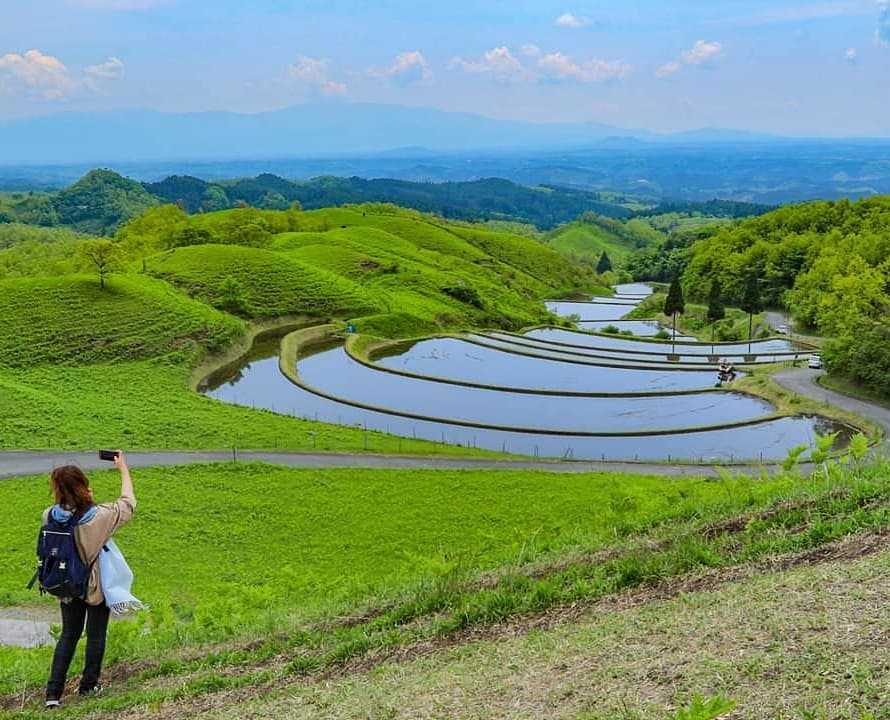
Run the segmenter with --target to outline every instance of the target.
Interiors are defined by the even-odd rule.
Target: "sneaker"
[[[100,695],[103,691],[103,687],[100,682],[91,688],[80,688],[78,692],[79,696],[95,696]]]
[[[59,699],[46,699],[45,704],[45,709],[52,709],[59,708],[61,704]]]

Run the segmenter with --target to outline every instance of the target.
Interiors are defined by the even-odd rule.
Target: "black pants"
[[[69,667],[85,624],[87,637],[85,664],[80,684],[80,692],[85,693],[95,688],[99,681],[105,648],[107,628],[110,612],[106,604],[90,605],[80,599],[73,599],[69,602],[61,602],[62,630],[55,651],[51,673],[46,692],[47,699],[58,699],[62,696],[66,682]]]

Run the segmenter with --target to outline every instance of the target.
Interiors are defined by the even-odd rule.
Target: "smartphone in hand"
[[[113,450],[99,450],[99,456],[100,460],[114,462],[118,455],[118,452]]]

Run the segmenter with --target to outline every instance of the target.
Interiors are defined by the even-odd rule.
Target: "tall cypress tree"
[[[753,273],[748,276],[741,305],[741,309],[749,314],[749,337],[748,354],[751,355],[751,347],[753,332],[753,315],[762,311],[762,303],[758,277]]]
[[[678,314],[682,314],[685,310],[685,304],[679,276],[671,283],[664,305],[664,314],[672,317],[673,330],[672,337],[672,353],[675,353],[676,324],[676,318]]]
[[[601,255],[598,262],[596,269],[597,273],[602,274],[612,270],[612,264],[610,259],[608,255],[604,249]]]
[[[715,331],[715,326],[716,322],[725,318],[725,307],[723,303],[722,290],[719,280],[716,279],[711,282],[709,294],[707,313],[707,320],[711,323],[712,331],[712,356],[714,353]]]

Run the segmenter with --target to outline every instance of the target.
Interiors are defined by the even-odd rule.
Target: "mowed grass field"
[[[336,672],[347,662],[403,649],[406,653],[505,622],[586,605],[662,587],[705,587],[696,578],[714,573],[737,579],[778,567],[819,563],[821,558],[858,556],[855,547],[880,548],[890,516],[890,476],[887,465],[861,469],[832,465],[808,480],[790,473],[776,478],[673,479],[611,474],[556,475],[534,472],[472,471],[295,470],[255,464],[226,464],[137,471],[137,518],[117,536],[137,576],[135,593],[153,606],[137,621],[112,625],[108,656],[113,684],[104,698],[72,704],[65,714],[138,717],[142,714],[205,707],[208,693],[239,689],[237,707],[228,706],[229,717],[244,715],[242,692],[260,701],[274,686],[285,687],[310,672]],[[0,482],[0,502],[22,510],[0,528],[0,542],[10,550],[0,572],[4,604],[31,605],[42,602],[20,589],[33,568],[34,519],[49,501],[46,477]],[[45,649],[0,651],[0,701],[7,710],[38,696],[51,652]],[[690,665],[682,689],[637,707],[645,710],[721,689],[706,656],[676,647],[701,665],[701,678]],[[349,708],[369,708],[366,692],[387,687],[387,672],[371,675],[380,682],[341,685],[344,702],[331,717],[350,717]],[[627,654],[614,652],[611,687],[622,688],[634,674]],[[117,478],[110,472],[93,477],[99,498],[115,496]],[[417,687],[410,680],[392,695],[412,708]],[[855,697],[875,708],[880,697],[865,680]],[[514,675],[547,659],[543,654],[512,665]],[[323,701],[329,686],[307,687],[297,693]],[[749,669],[767,685],[776,679],[753,664]],[[474,676],[497,678],[480,663]],[[568,704],[580,719],[587,705]],[[583,639],[565,657],[582,654]],[[832,549],[853,542],[853,552]]]

